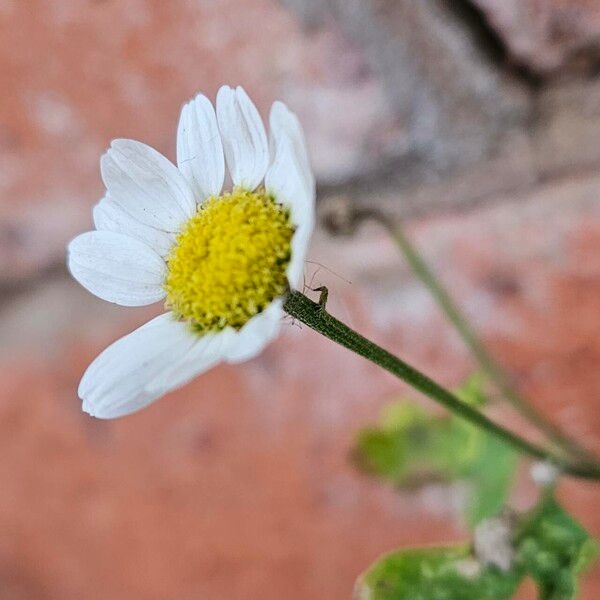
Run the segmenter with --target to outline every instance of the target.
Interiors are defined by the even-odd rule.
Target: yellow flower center
[[[166,304],[178,317],[189,321],[197,332],[216,331],[229,326],[239,329],[253,316],[262,311],[273,299],[284,294],[288,286],[286,272],[291,256],[291,242],[294,231],[287,209],[276,203],[275,199],[262,190],[251,192],[236,188],[233,192],[207,199],[183,228],[167,258],[168,272],[165,284],[167,295]]]

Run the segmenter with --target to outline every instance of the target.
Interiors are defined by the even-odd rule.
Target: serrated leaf
[[[513,572],[505,573],[494,567],[480,567],[469,555],[468,546],[455,546],[453,547],[410,549],[385,555],[370,568],[357,582],[355,593],[356,600],[506,600],[514,594],[520,581],[520,575]]]
[[[539,600],[574,600],[577,594],[580,576],[598,553],[598,545],[589,535],[584,528],[559,505],[553,497],[549,496],[539,503],[525,522],[518,539],[518,561],[537,583],[540,593]]]

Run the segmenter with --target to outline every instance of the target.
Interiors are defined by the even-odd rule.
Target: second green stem
[[[466,319],[436,276],[421,257],[405,234],[401,225],[397,223],[393,224],[383,217],[377,218],[388,230],[415,274],[428,289],[441,309],[453,325],[475,358],[484,374],[497,388],[500,393],[509,403],[559,447],[565,451],[585,460],[594,460],[590,453],[574,440],[569,438],[557,427],[546,419],[530,404],[521,397],[510,383],[504,372],[487,351]]]

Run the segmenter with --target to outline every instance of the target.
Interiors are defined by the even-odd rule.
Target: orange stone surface
[[[302,115],[320,179],[333,180],[356,167],[360,139],[384,121],[380,83],[362,73],[360,56],[333,29],[314,33],[303,29],[295,15],[273,0],[128,1],[0,0],[0,265],[0,600],[134,600],[195,599],[328,600],[350,598],[356,577],[380,554],[403,546],[461,541],[468,535],[460,518],[461,495],[454,487],[431,485],[417,491],[396,491],[355,471],[347,456],[356,432],[375,421],[385,403],[408,393],[406,387],[372,365],[288,320],[283,335],[256,359],[240,366],[221,366],[134,416],[115,421],[97,421],[82,413],[76,391],[82,372],[102,348],[151,317],[160,308],[124,309],[101,302],[70,281],[62,267],[67,239],[91,226],[91,208],[102,193],[97,160],[112,137],[143,139],[173,158],[179,105],[199,89],[213,95],[221,83],[243,83],[265,113],[272,98],[283,97]],[[600,175],[570,177],[467,211],[410,221],[408,230],[527,397],[586,445],[600,452]],[[330,287],[330,309],[335,315],[446,384],[457,385],[474,369],[473,363],[422,287],[409,273],[385,233],[372,224],[349,240],[316,232],[306,267],[306,281]],[[566,478],[558,491],[564,502],[595,535],[600,535],[599,486]],[[512,501],[519,508],[531,505],[536,495],[524,464]],[[600,598],[600,569],[587,576],[581,599]],[[515,414],[496,406],[493,415],[529,434]],[[534,598],[528,586],[522,598]]]

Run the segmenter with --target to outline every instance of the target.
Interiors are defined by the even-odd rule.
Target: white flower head
[[[295,115],[280,101],[271,106],[269,139],[256,107],[242,88],[222,87],[217,94],[216,109],[204,95],[198,95],[182,108],[177,134],[177,167],[150,146],[132,140],[116,139],[101,160],[101,171],[107,194],[92,211],[96,230],[79,235],[68,246],[68,266],[75,279],[99,298],[125,306],[141,306],[163,301],[168,311],[108,347],[89,365],[78,388],[85,412],[100,418],[114,418],[134,412],[221,362],[236,363],[255,357],[279,333],[285,294],[298,285],[314,221],[315,182],[309,164],[303,133]],[[232,183],[231,189],[224,190],[226,166]]]

